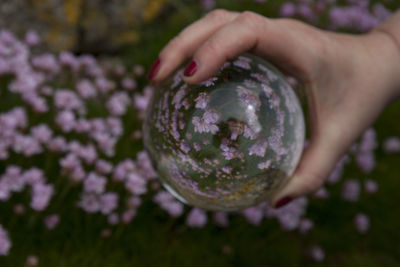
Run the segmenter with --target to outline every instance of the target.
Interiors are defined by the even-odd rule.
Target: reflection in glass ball
[[[163,184],[172,194],[182,201],[209,210],[239,210],[262,202],[293,174],[302,152],[305,128],[302,108],[293,90],[279,71],[271,65],[258,57],[245,54],[225,64],[214,77],[198,85],[188,85],[182,81],[182,70],[178,71],[156,89],[149,109],[144,127],[145,145]]]

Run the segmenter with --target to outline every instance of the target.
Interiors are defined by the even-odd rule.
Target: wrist
[[[400,20],[400,10],[399,12],[394,13],[391,17],[381,24],[379,25],[371,31],[370,35],[374,35],[377,37],[379,34],[382,38],[386,36],[386,41],[381,41],[388,45],[389,43],[393,44],[388,48],[392,51],[393,58],[386,63],[392,65],[393,70],[398,79],[400,79]],[[400,81],[397,81],[397,85],[395,83],[394,94],[395,99],[400,97]]]
[[[372,67],[378,72],[378,76],[382,81],[384,88],[382,88],[387,94],[389,103],[390,102],[397,99],[400,97],[400,43],[395,35],[393,34],[384,27],[380,27],[378,26],[369,33],[365,35],[366,39],[366,44],[368,48],[368,55],[375,59],[372,61],[375,66]]]

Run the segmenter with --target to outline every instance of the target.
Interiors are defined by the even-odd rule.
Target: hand
[[[192,61],[185,70],[184,80],[188,83],[197,83],[207,79],[217,72],[224,62],[245,52],[250,52],[266,59],[279,68],[285,73],[298,79],[305,87],[309,108],[309,116],[311,139],[292,178],[269,200],[274,207],[282,206],[294,198],[314,191],[320,187],[335,165],[338,160],[361,133],[372,124],[381,112],[395,96],[397,87],[400,83],[400,55],[392,38],[384,32],[376,30],[364,35],[351,35],[326,32],[292,19],[269,19],[251,12],[236,13],[223,10],[215,10],[186,28],[160,52],[159,59],[150,72],[149,78],[154,82],[160,82],[187,59],[192,57]]]

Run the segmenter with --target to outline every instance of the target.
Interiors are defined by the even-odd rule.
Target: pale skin
[[[269,200],[272,206],[279,207],[302,195],[310,194],[320,188],[340,158],[357,138],[372,124],[386,107],[400,96],[400,11],[370,33],[359,35],[341,34],[324,31],[292,19],[270,19],[251,12],[240,13],[223,10],[215,10],[187,27],[166,45],[159,54],[159,60],[150,71],[149,77],[152,82],[157,83],[161,81],[187,60],[191,58],[195,63],[191,63],[183,79],[188,83],[193,84],[206,80],[216,73],[225,61],[246,52],[250,52],[271,62],[288,75],[293,76],[304,85],[309,105],[310,141],[292,178],[275,194]]]

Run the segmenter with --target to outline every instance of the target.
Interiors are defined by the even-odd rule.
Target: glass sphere
[[[233,60],[225,63],[218,73],[212,78],[197,85],[188,85],[182,81],[182,69],[177,71],[156,88],[149,108],[144,126],[144,142],[164,187],[181,201],[204,209],[229,211],[242,209],[263,202],[293,174],[302,152],[304,140],[305,129],[303,112],[297,96],[282,74],[274,66],[259,58],[247,53]]]

